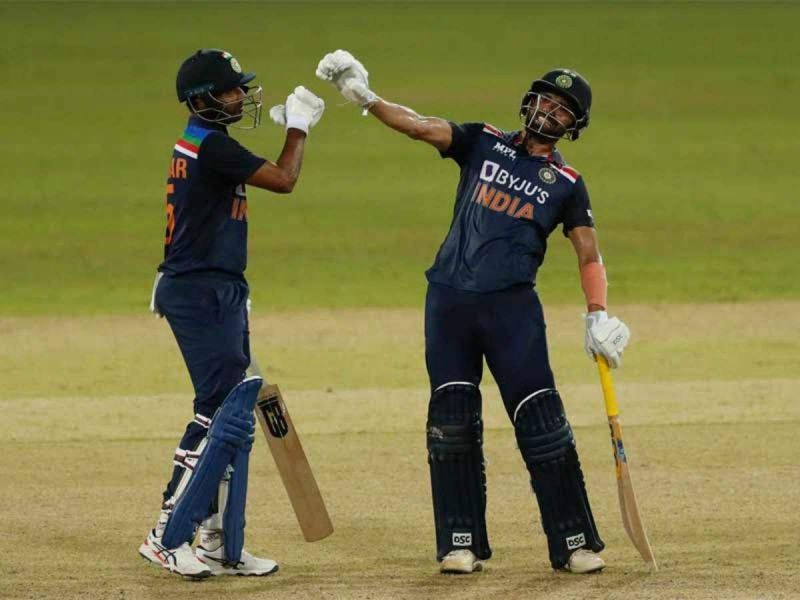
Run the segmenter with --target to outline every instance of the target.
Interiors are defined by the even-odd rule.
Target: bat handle
[[[262,372],[260,368],[258,363],[255,358],[251,352],[251,361],[245,372],[246,376],[257,376],[261,377],[264,381],[264,385],[268,385],[269,382]]]
[[[606,359],[602,356],[597,356],[596,360],[598,367],[607,417],[613,417],[618,416],[619,412],[613,383],[609,367]]]
[[[251,361],[249,365],[246,370],[246,375],[249,376],[255,375],[258,376],[262,376],[261,370],[255,358],[251,354]]]

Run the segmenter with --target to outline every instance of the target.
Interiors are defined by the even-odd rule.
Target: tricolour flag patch
[[[493,135],[498,137],[503,138],[504,134],[502,131],[490,124],[484,122],[483,132],[489,133]]]
[[[575,183],[580,175],[577,171],[567,166],[558,166],[553,163],[552,167],[571,182],[571,183]]]
[[[197,159],[199,148],[204,138],[213,131],[197,127],[190,126],[185,129],[181,138],[179,138],[174,147],[175,150],[183,154],[192,158]]]

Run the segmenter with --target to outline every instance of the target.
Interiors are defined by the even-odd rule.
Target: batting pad
[[[531,477],[531,484],[539,505],[543,527],[548,539],[549,555],[553,568],[563,568],[572,552],[584,546],[598,553],[604,546],[597,531],[586,492],[583,474],[580,465],[571,428],[567,420],[561,398],[555,389],[546,389],[526,398],[515,411],[514,427],[519,448]]]
[[[262,377],[249,377],[238,384],[231,391],[215,414],[207,437],[208,441],[193,471],[187,487],[172,510],[163,535],[162,544],[166,547],[172,549],[192,540],[199,524],[208,516],[212,503],[218,492],[218,487],[226,469],[240,449],[245,450],[251,446],[255,425],[253,412],[258,392],[263,382]],[[241,519],[243,530],[244,518],[242,513]],[[227,505],[232,505],[230,496]]]
[[[439,387],[433,394],[430,401],[427,426],[427,444],[433,499],[437,544],[437,559],[441,560],[450,550],[469,549],[480,559],[489,559],[491,555],[485,521],[486,499],[486,481],[482,442],[483,423],[481,416],[481,396],[477,387],[471,384],[458,382]]]

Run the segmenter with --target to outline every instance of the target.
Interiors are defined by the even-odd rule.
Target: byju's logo
[[[544,204],[549,196],[549,192],[538,185],[526,179],[516,176],[493,161],[485,160],[482,165],[479,177],[483,181],[490,183],[494,183],[505,187],[510,193],[521,192],[527,196],[535,196],[536,201],[540,204]]]

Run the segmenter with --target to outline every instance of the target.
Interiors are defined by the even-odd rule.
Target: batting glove
[[[611,368],[617,368],[621,365],[623,351],[630,339],[630,329],[616,317],[609,318],[606,311],[594,311],[585,315],[586,330],[585,337],[585,349],[588,356],[596,361],[597,354],[603,356]]]
[[[328,54],[319,62],[316,72],[317,77],[325,81],[331,82],[347,100],[359,105],[365,111],[379,100],[378,96],[369,89],[368,72],[362,63],[357,60],[352,54],[344,50],[338,50]]]
[[[292,128],[301,130],[307,134],[310,128],[317,124],[321,118],[325,108],[324,101],[302,86],[297,86],[293,93],[288,96],[285,104],[273,106],[268,113],[270,117],[275,123],[288,129]]]

